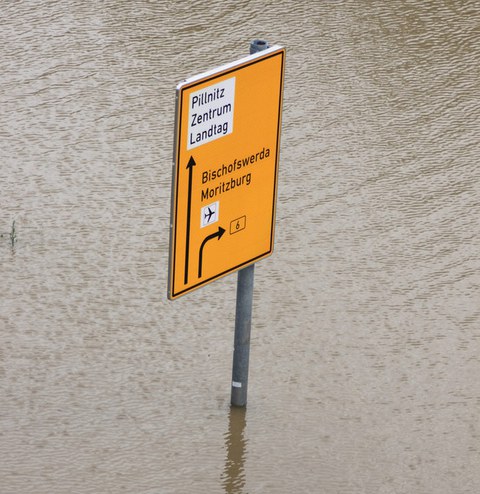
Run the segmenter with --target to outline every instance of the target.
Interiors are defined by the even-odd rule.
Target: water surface
[[[473,0],[436,2],[411,1],[231,2],[47,2],[4,2],[0,28],[0,367],[0,490],[6,494],[191,493],[459,494],[479,492],[480,318],[480,168],[479,4]],[[248,410],[229,409],[236,276],[229,276],[171,303],[166,297],[175,86],[180,80],[247,55],[249,42],[259,36],[287,47],[287,59],[275,254],[256,267]],[[12,247],[10,232],[14,220],[16,241]]]

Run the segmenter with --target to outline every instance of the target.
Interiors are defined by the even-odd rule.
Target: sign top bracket
[[[278,51],[285,50],[283,46],[279,45],[275,45],[265,50],[263,50],[236,60],[236,61],[228,63],[194,76],[192,76],[181,81],[176,87],[177,91],[181,90],[183,86],[202,80],[215,75],[220,72],[224,72],[237,67],[245,63],[251,62],[253,60],[257,58],[264,58]]]

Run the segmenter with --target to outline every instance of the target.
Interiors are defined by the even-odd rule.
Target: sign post
[[[244,321],[246,317],[251,318],[251,295],[242,295],[243,287],[253,287],[253,264],[273,253],[278,172],[285,49],[279,46],[268,47],[266,41],[256,40],[251,45],[250,56],[183,81],[177,86],[174,161],[173,165],[168,295],[173,300],[230,273],[238,271],[237,320]],[[246,399],[246,380],[236,374],[232,380],[232,404],[242,404]],[[248,326],[248,335],[238,339],[239,345],[244,347],[249,338],[250,319],[248,323],[236,321],[236,326]],[[234,403],[233,395],[239,390],[245,391],[245,400]],[[238,361],[245,362],[248,373],[248,350]]]
[[[247,400],[250,345],[250,339],[253,301],[254,271],[255,263],[240,270],[237,276],[237,292],[234,343],[234,348],[232,370],[231,405],[236,406],[246,406]],[[268,48],[268,43],[263,40],[254,40],[250,45],[250,54],[262,51]]]

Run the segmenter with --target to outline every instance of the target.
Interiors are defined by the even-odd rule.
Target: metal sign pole
[[[238,271],[235,326],[234,347],[232,374],[231,401],[231,405],[241,407],[246,406],[247,400],[248,377],[250,346],[250,338],[253,300],[254,272],[255,263]],[[251,54],[270,48],[266,41],[257,39],[251,42],[250,47],[250,54]]]
[[[231,400],[231,405],[242,407],[246,405],[247,399],[248,377],[250,346],[250,339],[254,277],[254,263],[238,272],[235,326],[234,347],[232,377]]]

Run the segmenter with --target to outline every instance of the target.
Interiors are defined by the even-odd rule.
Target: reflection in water
[[[224,471],[222,477],[222,483],[227,494],[242,494],[245,483],[245,476],[244,469],[246,442],[244,435],[244,431],[246,423],[246,408],[242,407],[231,407],[229,415],[229,429],[225,436],[225,441],[227,452]]]

